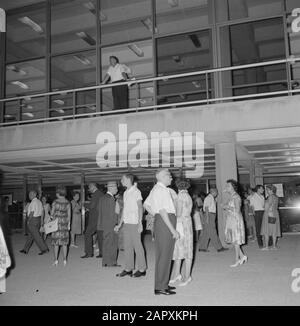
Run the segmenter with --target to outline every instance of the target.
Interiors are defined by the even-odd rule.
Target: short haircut
[[[119,62],[119,61],[118,57],[117,57],[113,55],[112,55],[108,58],[111,59],[115,59],[118,64]]]
[[[226,181],[226,183],[230,183],[232,186],[235,192],[238,192],[238,182],[237,181],[233,179],[230,179]]]
[[[268,185],[265,187],[269,189],[274,193],[272,194],[276,194],[277,190],[276,186],[272,185]]]
[[[79,191],[75,190],[73,190],[72,193],[72,197],[76,197],[75,196],[77,193],[80,197],[80,195]]]
[[[158,176],[161,172],[166,171],[170,173],[169,169],[167,168],[160,168],[156,171],[155,176]]]
[[[259,184],[255,186],[254,191],[256,192],[259,190],[257,189],[264,188],[263,185]]]
[[[190,188],[190,184],[189,180],[185,179],[179,179],[177,180],[176,181],[176,186],[178,189],[179,190],[188,190],[186,189]]]
[[[66,188],[66,187],[62,185],[58,185],[56,188],[56,193],[61,196],[66,196],[67,193]]]
[[[128,179],[130,179],[130,180],[133,185],[136,180],[136,177],[132,174],[131,173],[127,173],[123,175]]]

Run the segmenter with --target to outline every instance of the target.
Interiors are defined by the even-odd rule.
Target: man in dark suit
[[[97,227],[98,231],[103,231],[103,244],[102,251],[103,255],[102,266],[106,267],[113,266],[121,266],[117,265],[118,247],[118,236],[114,229],[118,222],[118,217],[116,211],[116,201],[114,197],[117,194],[118,190],[116,182],[108,182],[107,187],[107,193],[100,198],[99,209],[99,218]]]
[[[91,183],[88,185],[88,189],[91,194],[91,200],[87,208],[89,209],[89,219],[87,227],[84,235],[85,241],[85,255],[80,258],[86,258],[93,257],[93,235],[96,233],[97,229],[97,225],[99,213],[99,201],[101,197],[102,195],[103,197],[103,192],[98,189],[96,184],[95,183]],[[98,235],[99,257],[103,256],[102,255],[102,237]]]

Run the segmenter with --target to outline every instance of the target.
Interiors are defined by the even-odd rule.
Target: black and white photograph
[[[131,324],[138,321],[202,320],[200,307],[241,306],[300,306],[300,0],[0,0],[0,307],[99,307],[97,321],[124,321]],[[38,319],[43,322],[48,314]],[[76,310],[70,314],[76,319]]]

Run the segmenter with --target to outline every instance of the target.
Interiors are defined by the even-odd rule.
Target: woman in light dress
[[[191,214],[193,203],[192,199],[189,194],[187,190],[190,186],[189,182],[185,180],[179,180],[176,184],[179,192],[177,197],[176,206],[177,224],[176,229],[180,234],[180,238],[176,240],[174,249],[173,258],[174,261],[172,277],[169,283],[173,284],[177,281],[181,281],[180,286],[184,286],[191,282],[191,269],[193,257],[193,230]],[[184,260],[185,264],[185,272],[183,276],[180,272],[182,260]]]
[[[243,253],[241,247],[245,242],[245,228],[243,218],[241,211],[241,197],[237,194],[238,185],[237,181],[231,179],[227,181],[225,190],[230,196],[229,200],[227,204],[223,205],[223,207],[226,212],[225,237],[225,242],[234,245],[235,251],[235,263],[230,266],[232,267],[236,267],[245,263],[246,263],[248,258]]]
[[[80,195],[77,191],[73,191],[73,198],[71,202],[72,213],[71,232],[71,247],[79,248],[76,244],[76,235],[78,235],[82,233],[82,217],[81,212],[82,208],[80,200]]]
[[[6,274],[7,270],[11,265],[11,261],[7,247],[2,229],[1,224],[0,226],[0,294],[6,292]],[[1,210],[0,213],[1,214],[2,214]]]
[[[271,236],[273,241],[273,245],[271,249],[276,250],[277,248],[276,241],[277,243],[277,238],[281,236],[280,222],[278,208],[278,198],[276,195],[277,188],[273,185],[267,185],[266,188],[268,197],[265,203],[265,208],[263,217],[261,230],[261,234],[264,238],[264,242],[265,246],[261,250],[269,250],[268,242],[269,244],[269,237]]]
[[[195,193],[193,196],[193,207],[194,205],[193,214],[193,220],[194,232],[195,236],[194,237],[194,241],[197,243],[199,239],[199,235],[201,230],[203,229],[201,220],[203,219],[203,201],[201,197],[197,194]]]

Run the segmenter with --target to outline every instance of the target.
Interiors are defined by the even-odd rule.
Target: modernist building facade
[[[94,180],[104,183],[112,177],[116,178],[129,169],[121,166],[101,168],[96,164],[96,154],[99,149],[96,139],[99,132],[108,131],[116,135],[116,142],[125,141],[118,138],[120,124],[126,124],[128,134],[139,131],[150,137],[151,132],[203,132],[205,144],[203,155],[192,156],[204,165],[204,175],[194,176],[194,184],[205,191],[209,185],[218,185],[222,202],[222,190],[227,179],[232,178],[239,179],[242,184],[254,186],[259,183],[275,183],[283,186],[282,206],[297,207],[300,160],[300,42],[298,0],[89,0],[5,1],[0,2],[6,14],[6,20],[1,36],[0,73],[1,77],[0,100],[0,168],[6,173],[1,193],[13,193],[16,200],[22,200],[26,189],[33,184],[48,189],[60,183],[83,189],[83,182]],[[132,70],[129,87],[129,109],[113,111],[111,85],[102,86],[101,82],[108,68],[110,55],[116,56]],[[173,149],[170,154],[161,152],[161,165],[169,154],[172,158],[171,168],[175,175],[185,173],[187,166],[177,167],[174,160],[182,158],[182,151]],[[153,167],[132,169],[146,185],[153,182]],[[295,208],[286,208],[282,213],[294,214]]]

